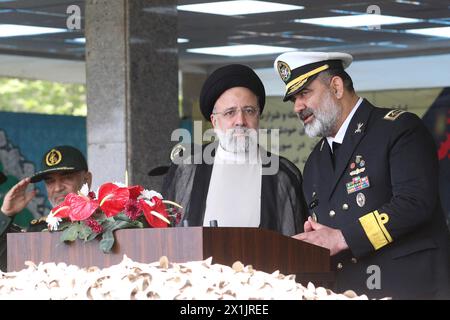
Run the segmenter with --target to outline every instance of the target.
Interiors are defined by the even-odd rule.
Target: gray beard
[[[250,129],[243,127],[239,127],[237,128],[229,129],[224,132],[220,129],[216,129],[215,131],[219,139],[219,142],[222,148],[226,151],[236,153],[248,153],[253,148],[257,148],[257,131],[254,129]],[[236,137],[235,133],[242,134],[237,136]]]
[[[308,108],[302,112],[311,112],[314,114],[314,118],[312,122],[305,125],[305,133],[310,137],[327,137],[331,136],[335,133],[336,127],[337,122],[343,112],[340,106],[334,103],[332,99],[330,92],[323,100],[317,109],[313,110]]]

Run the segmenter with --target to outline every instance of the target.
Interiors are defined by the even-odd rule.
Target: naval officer
[[[336,274],[336,290],[341,291],[353,288],[359,295],[364,293],[371,297],[390,297],[402,299],[449,298],[449,235],[439,198],[438,185],[438,162],[434,141],[421,120],[413,113],[376,107],[355,93],[352,80],[345,70],[352,61],[352,56],[344,53],[306,52],[289,52],[281,55],[275,60],[274,67],[286,86],[284,101],[293,101],[294,111],[303,123],[306,134],[312,137],[321,137],[305,164],[303,190],[311,214],[304,226],[305,232],[295,235],[295,238],[329,248]]]

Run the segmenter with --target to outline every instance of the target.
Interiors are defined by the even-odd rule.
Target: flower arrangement
[[[100,186],[96,193],[90,191],[86,183],[77,194],[73,193],[67,194],[63,202],[52,209],[46,220],[49,231],[62,231],[61,241],[74,241],[78,239],[90,241],[101,235],[100,247],[103,252],[109,253],[114,245],[113,231],[118,229],[131,228],[142,228],[146,227],[163,228],[177,224],[180,220],[182,207],[172,201],[164,200],[161,195],[153,190],[149,191],[138,185],[128,187],[119,183],[106,183]]]

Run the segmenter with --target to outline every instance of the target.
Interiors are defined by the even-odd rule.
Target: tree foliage
[[[66,84],[37,80],[30,80],[7,78],[0,78],[0,111],[23,112],[51,114],[86,116],[87,112],[86,99],[86,93],[85,86],[80,84]]]

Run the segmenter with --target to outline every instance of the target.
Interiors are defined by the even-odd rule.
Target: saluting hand
[[[304,227],[305,232],[298,234],[293,236],[293,238],[300,240],[326,248],[330,250],[330,255],[332,256],[344,250],[348,249],[348,246],[342,233],[339,229],[334,229],[321,224],[316,222],[308,216],[308,220],[305,222]]]
[[[18,213],[25,208],[32,199],[36,194],[36,191],[34,190],[30,192],[26,192],[26,189],[30,183],[30,178],[28,177],[20,181],[8,191],[3,200],[3,204],[2,205],[1,210],[5,215],[9,216],[13,216]]]

